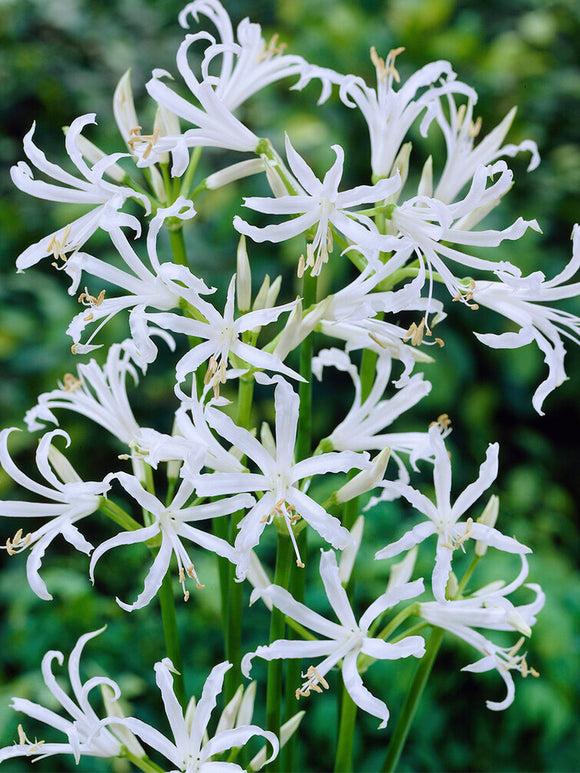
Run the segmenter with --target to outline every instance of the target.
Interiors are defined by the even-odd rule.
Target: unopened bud
[[[433,195],[433,167],[432,156],[429,156],[423,167],[422,173],[417,192],[419,196],[425,196],[431,198]]]
[[[100,686],[103,702],[107,717],[116,717],[123,720],[126,716],[123,710],[119,700],[115,698],[115,694],[112,688],[107,684],[102,683]],[[115,733],[122,744],[133,754],[139,758],[145,757],[145,751],[134,734],[125,726],[120,723],[115,727]]]
[[[492,495],[489,500],[482,513],[477,520],[477,522],[489,527],[493,528],[496,524],[499,512],[499,497],[496,495]],[[475,554],[480,557],[484,556],[487,550],[488,545],[484,542],[477,540],[475,546]]]
[[[359,495],[366,493],[377,485],[383,478],[390,455],[390,448],[388,447],[382,451],[373,459],[370,467],[362,471],[349,481],[336,492],[336,503],[342,503],[348,501]]]
[[[138,119],[136,113],[130,80],[130,70],[127,70],[119,81],[114,93],[113,104],[114,117],[124,140],[129,145],[129,140],[133,132],[139,125]]]
[[[272,283],[268,291],[267,295],[266,304],[266,308],[272,308],[275,306],[281,287],[282,277],[279,275]]]
[[[409,550],[403,559],[395,564],[391,567],[387,587],[387,592],[398,586],[409,582],[413,572],[418,552],[417,546],[415,546],[410,550]]]
[[[65,456],[54,446],[50,443],[48,451],[48,460],[56,473],[63,483],[69,483],[78,482],[79,478],[72,466]]]
[[[261,310],[266,308],[268,294],[270,287],[270,279],[268,275],[266,275],[254,301],[253,310]]]
[[[459,590],[459,586],[457,578],[455,574],[451,570],[446,586],[445,597],[450,600],[455,598]]]
[[[250,310],[251,304],[251,270],[246,245],[246,240],[243,234],[239,240],[237,252],[236,290],[238,310],[242,312],[246,312]]]
[[[259,159],[251,159],[236,163],[208,176],[205,181],[207,189],[213,190],[235,181],[241,179],[263,172],[265,168],[263,160]]]
[[[394,176],[398,172],[401,179],[401,185],[395,195],[398,199],[398,193],[405,185],[408,175],[409,169],[410,155],[412,148],[412,142],[408,142],[403,144],[396,157],[390,172],[390,176]]]
[[[288,195],[288,190],[286,187],[275,163],[265,156],[261,156],[263,161],[268,182],[273,193],[276,198],[284,197]]]

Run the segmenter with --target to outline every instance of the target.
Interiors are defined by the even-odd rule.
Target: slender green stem
[[[164,578],[158,595],[160,604],[167,655],[171,660],[177,672],[174,676],[174,688],[177,699],[185,712],[187,703],[183,675],[183,669],[177,622],[172,579],[169,569]]]
[[[99,510],[109,517],[116,523],[126,530],[136,530],[142,528],[142,525],[131,516],[122,508],[114,502],[101,496]]]
[[[481,556],[475,555],[470,565],[466,571],[460,582],[456,593],[454,598],[456,599],[460,598],[462,593],[464,589],[471,577],[480,560],[481,560]]]
[[[188,196],[190,191],[192,181],[200,159],[203,148],[200,146],[194,149],[187,169],[181,181],[179,192],[179,195]]]
[[[164,773],[164,769],[152,761],[147,757],[139,757],[131,752],[130,750],[123,746],[119,757],[127,759],[138,768],[145,773]]]
[[[335,773],[351,773],[354,769],[352,759],[352,749],[356,718],[357,708],[346,688],[343,683],[337,749],[334,769]]]
[[[177,229],[168,229],[172,251],[174,257],[174,261],[176,264],[188,267],[188,262],[184,237],[182,228]]]
[[[266,707],[267,729],[279,735],[281,722],[282,670],[283,660],[276,659],[268,662],[267,683],[267,703]],[[292,563],[294,554],[292,543],[289,537],[279,532],[278,535],[276,565],[274,583],[283,588],[288,588]],[[285,614],[275,607],[271,613],[270,632],[269,643],[273,642],[284,637],[285,629]],[[272,771],[279,771],[281,767],[281,761],[279,756],[268,768]]]
[[[397,765],[414,717],[416,710],[429,676],[444,635],[444,630],[439,628],[433,628],[429,641],[426,648],[426,653],[420,661],[412,684],[394,731],[382,769],[382,773],[392,773]]]
[[[222,558],[220,569],[221,599],[224,612],[224,623],[225,649],[226,659],[233,664],[231,669],[225,674],[224,689],[224,697],[227,702],[232,698],[241,680],[242,617],[243,597],[243,584],[235,581],[235,566]],[[240,378],[238,390],[237,421],[238,426],[249,429],[250,425],[254,385],[254,379],[245,380]],[[240,511],[232,516],[229,525],[229,534],[225,533],[224,537],[234,544],[238,531],[238,525],[246,511]]]

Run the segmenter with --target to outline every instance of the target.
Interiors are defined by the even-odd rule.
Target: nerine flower
[[[83,271],[112,284],[124,291],[121,296],[107,298],[104,290],[93,296],[86,287],[78,300],[87,308],[75,316],[66,332],[74,340],[73,349],[75,353],[86,353],[100,347],[90,343],[100,330],[121,311],[131,310],[129,322],[136,353],[141,362],[146,364],[154,361],[157,351],[144,317],[146,308],[166,310],[179,306],[183,285],[197,294],[213,292],[201,279],[192,274],[188,268],[168,262],[160,262],[157,251],[158,234],[165,221],[169,218],[189,219],[196,214],[191,202],[180,196],[169,208],[159,208],[149,227],[147,237],[147,251],[151,269],[147,268],[119,228],[111,234],[112,240],[126,267],[122,269],[85,253],[77,253],[66,262],[65,269],[74,279],[69,292],[76,292]],[[98,323],[86,343],[79,343],[86,326]]]
[[[470,255],[448,244],[495,247],[507,239],[516,240],[522,237],[529,228],[540,231],[537,220],[527,221],[520,217],[510,226],[502,230],[492,230],[472,231],[469,219],[472,214],[490,207],[508,191],[512,184],[513,174],[504,161],[498,161],[491,166],[481,166],[475,171],[470,188],[463,199],[452,204],[447,204],[435,198],[418,195],[393,208],[391,216],[392,231],[400,234],[400,246],[405,247],[412,246],[422,266],[426,264],[430,275],[434,270],[440,275],[452,297],[462,301],[465,287],[454,275],[445,260],[449,260],[471,269],[496,272],[502,270],[518,273],[518,269],[508,262],[491,260]],[[498,178],[488,188],[487,179],[498,174]]]
[[[338,188],[342,175],[344,160],[344,151],[340,145],[331,146],[337,159],[322,181],[317,178],[301,156],[295,151],[286,135],[286,152],[290,168],[298,183],[297,195],[289,195],[276,198],[262,197],[244,198],[244,205],[259,212],[270,214],[299,216],[286,222],[260,228],[249,224],[236,215],[233,221],[234,227],[241,233],[251,237],[255,241],[281,242],[303,233],[315,225],[316,232],[312,242],[308,244],[306,262],[299,265],[299,274],[308,266],[314,276],[318,275],[333,248],[331,226],[333,226],[355,245],[366,251],[391,250],[396,244],[396,239],[380,234],[370,217],[352,211],[353,207],[363,204],[380,202],[400,188],[400,179],[398,175],[371,186],[358,186],[349,191],[339,192]]]
[[[194,579],[198,588],[202,587],[194,566],[180,538],[186,539],[233,562],[236,562],[236,552],[226,541],[189,524],[229,514],[243,508],[251,507],[255,501],[253,497],[243,494],[205,504],[186,506],[195,488],[187,481],[182,482],[171,503],[166,506],[152,494],[145,490],[136,477],[118,471],[113,477],[119,481],[125,490],[142,508],[154,517],[153,523],[143,528],[121,533],[103,542],[93,553],[90,566],[90,576],[93,581],[95,565],[104,553],[115,547],[147,542],[161,535],[161,544],[151,567],[145,579],[144,589],[133,604],[126,604],[117,598],[117,603],[128,612],[146,606],[155,596],[169,567],[172,555],[176,557],[179,573],[179,578],[186,602],[190,594],[185,588],[186,578]]]
[[[329,602],[338,619],[338,624],[329,620],[293,598],[287,590],[276,585],[253,591],[251,601],[264,596],[269,598],[274,606],[291,618],[307,628],[322,635],[326,639],[313,641],[287,640],[280,639],[267,646],[259,646],[255,652],[246,654],[242,660],[242,672],[248,677],[253,657],[259,657],[268,660],[283,658],[306,658],[310,660],[324,656],[322,662],[308,668],[306,674],[307,680],[296,690],[296,697],[307,696],[311,691],[320,692],[329,686],[324,676],[342,661],[341,669],[345,686],[353,701],[363,710],[381,719],[380,729],[385,727],[389,717],[389,711],[385,703],[373,695],[364,685],[357,667],[357,656],[362,653],[377,659],[394,660],[411,656],[422,657],[425,651],[424,639],[420,636],[408,636],[396,643],[389,643],[369,636],[369,627],[378,616],[403,600],[416,597],[423,591],[423,580],[398,585],[382,595],[368,607],[357,623],[345,590],[341,583],[334,551],[321,551],[320,572]]]
[[[46,423],[60,424],[53,411],[63,409],[72,411],[88,418],[101,426],[126,445],[131,445],[139,439],[140,428],[133,414],[127,394],[127,379],[128,375],[137,385],[139,378],[126,341],[119,344],[113,344],[109,349],[106,362],[102,367],[93,359],[88,363],[80,364],[77,369],[77,377],[70,373],[66,374],[55,389],[40,395],[36,405],[26,413],[25,420],[30,431],[43,429]]]
[[[120,697],[120,689],[116,682],[104,676],[93,677],[83,684],[80,675],[80,660],[85,644],[104,630],[103,628],[80,637],[70,655],[68,662],[68,673],[74,699],[61,687],[52,671],[52,664],[55,659],[62,666],[64,658],[63,652],[51,650],[44,655],[41,668],[44,681],[55,700],[71,718],[66,718],[52,710],[26,699],[14,698],[10,707],[67,735],[67,741],[58,743],[28,739],[21,725],[18,729],[19,735],[18,743],[0,749],[0,762],[17,757],[34,757],[33,762],[58,754],[72,754],[77,764],[83,756],[107,758],[119,757],[122,749],[121,743],[109,729],[103,726],[103,720],[96,714],[89,701],[90,692],[96,687],[105,685],[113,690],[113,701]]]
[[[517,145],[510,144],[501,146],[511,126],[517,109],[512,108],[498,126],[486,136],[474,147],[474,142],[481,128],[481,119],[473,122],[473,109],[474,103],[472,99],[458,108],[451,94],[447,94],[447,102],[449,110],[449,118],[445,115],[440,99],[431,103],[431,110],[435,112],[435,117],[444,135],[447,151],[446,162],[433,197],[450,204],[464,186],[471,180],[478,167],[491,164],[503,156],[512,157],[523,151],[529,151],[531,155],[528,171],[535,169],[541,163],[536,143],[530,140],[526,140]]]
[[[387,433],[381,432],[391,425],[400,415],[414,406],[431,391],[431,384],[423,379],[423,374],[415,374],[391,399],[382,399],[391,377],[392,360],[389,354],[385,353],[377,359],[376,373],[371,390],[363,402],[361,380],[358,370],[352,363],[347,353],[334,348],[322,350],[313,360],[313,372],[320,381],[324,367],[332,366],[344,372],[348,372],[352,380],[355,392],[353,403],[346,417],[338,424],[327,438],[335,450],[381,450],[388,445],[393,453],[399,451],[410,454],[424,448],[428,443],[426,433]]]
[[[320,474],[346,472],[352,468],[365,469],[370,466],[368,455],[346,451],[320,454],[295,463],[294,456],[299,407],[299,397],[282,377],[276,376],[272,381],[276,383],[275,398],[276,436],[275,447],[270,449],[261,443],[248,431],[238,426],[224,413],[214,408],[206,409],[207,423],[219,434],[255,463],[262,472],[221,473],[217,472],[200,475],[194,479],[197,492],[202,496],[231,495],[246,491],[264,492],[262,496],[241,521],[235,547],[238,553],[237,574],[242,579],[248,570],[251,549],[256,546],[265,527],[277,514],[284,519],[295,548],[298,566],[303,566],[294,537],[292,525],[300,517],[306,521],[326,540],[341,550],[353,541],[349,531],[312,498],[298,487],[299,481]],[[262,381],[271,381],[262,377]]]
[[[423,111],[427,111],[421,125],[421,131],[424,136],[433,117],[430,107],[446,93],[458,93],[466,95],[476,102],[477,96],[469,86],[455,80],[456,76],[448,62],[438,61],[426,65],[411,76],[398,91],[394,91],[394,82],[399,82],[400,78],[395,66],[395,58],[405,49],[401,48],[390,51],[385,62],[372,47],[371,58],[376,70],[377,80],[377,89],[370,89],[362,78],[352,75],[344,76],[340,86],[340,97],[347,106],[359,108],[368,126],[371,146],[371,167],[374,178],[382,178],[392,174],[392,167],[400,147],[409,129]],[[440,80],[442,85],[430,87]],[[418,96],[418,91],[426,89]]]
[[[533,406],[539,414],[543,415],[542,406],[546,396],[565,381],[564,359],[566,352],[561,335],[580,344],[580,318],[570,313],[544,304],[557,300],[576,297],[580,292],[580,283],[562,284],[576,273],[580,264],[580,227],[576,225],[573,232],[573,257],[564,269],[551,280],[546,280],[543,272],[537,271],[526,277],[513,276],[506,272],[499,273],[500,281],[474,281],[471,292],[474,301],[495,311],[519,325],[519,331],[499,334],[474,333],[481,342],[493,348],[515,349],[535,341],[543,353],[549,370],[547,378],[538,387],[532,399]]]
[[[204,319],[193,319],[170,313],[153,313],[145,315],[146,319],[175,333],[181,333],[202,339],[202,343],[196,345],[179,360],[176,367],[177,382],[182,382],[188,374],[196,371],[203,362],[208,362],[206,384],[212,384],[217,395],[219,384],[225,383],[229,360],[232,355],[256,368],[280,372],[290,377],[300,379],[300,375],[287,366],[275,355],[260,349],[241,340],[244,332],[254,330],[277,320],[281,314],[294,308],[295,302],[269,308],[258,309],[234,318],[236,282],[236,274],[230,281],[223,315],[210,303],[201,298],[197,292],[190,292],[188,288],[182,288],[182,295],[200,315]]]
[[[121,725],[127,728],[149,746],[164,756],[172,764],[172,773],[216,773],[220,771],[238,771],[242,773],[244,768],[233,762],[223,762],[212,759],[231,749],[243,747],[252,736],[262,736],[272,747],[272,754],[263,763],[268,763],[278,755],[279,740],[271,731],[265,731],[255,725],[240,725],[223,729],[218,728],[214,736],[207,741],[207,728],[217,701],[217,697],[222,691],[225,674],[233,665],[226,661],[215,666],[205,682],[200,700],[195,704],[191,702],[185,715],[175,695],[172,674],[176,670],[168,657],[155,664],[156,680],[173,737],[172,742],[157,729],[139,719],[132,717],[104,720],[109,725]]]
[[[525,654],[517,654],[523,642],[523,637],[529,637],[532,632],[531,627],[536,621],[536,614],[544,607],[545,595],[538,584],[528,584],[524,585],[535,593],[535,599],[529,604],[516,606],[506,597],[522,585],[528,573],[527,559],[521,554],[522,568],[515,580],[505,586],[502,581],[492,583],[473,593],[469,597],[440,603],[430,602],[419,604],[419,615],[432,624],[445,629],[462,639],[482,653],[484,657],[475,663],[463,668],[464,671],[481,672],[496,669],[506,684],[507,692],[505,699],[499,702],[487,701],[486,706],[492,710],[503,710],[513,703],[515,692],[512,670],[519,671],[524,678],[529,674],[538,676],[537,672],[527,665]],[[479,628],[506,631],[517,631],[523,635],[514,647],[502,647],[495,644],[473,628]]]
[[[8,500],[0,500],[0,516],[16,518],[31,518],[48,519],[44,525],[23,536],[23,529],[19,529],[13,538],[6,540],[5,548],[10,555],[30,549],[27,565],[27,577],[31,588],[41,599],[48,600],[52,598],[39,574],[43,556],[47,548],[56,536],[61,535],[77,550],[89,555],[93,547],[78,530],[75,523],[95,512],[99,507],[100,499],[110,488],[108,476],[101,482],[83,482],[65,457],[51,445],[55,437],[62,436],[70,443],[69,435],[61,430],[54,430],[44,435],[40,440],[36,454],[36,465],[48,485],[39,483],[26,475],[15,465],[8,452],[7,439],[14,428],[3,430],[0,434],[0,466],[16,483],[45,500],[41,502]]]
[[[87,114],[74,120],[66,134],[65,145],[68,154],[84,179],[76,177],[48,160],[44,154],[33,142],[34,124],[23,140],[24,151],[29,160],[38,170],[59,184],[34,179],[32,169],[23,161],[11,168],[12,181],[21,190],[30,195],[52,201],[95,205],[93,210],[27,248],[17,259],[16,264],[19,271],[26,269],[49,255],[66,262],[67,254],[78,250],[99,227],[111,233],[122,226],[127,226],[140,233],[140,225],[137,218],[119,211],[129,197],[140,200],[147,212],[151,211],[149,198],[128,187],[122,187],[103,180],[103,175],[111,165],[127,154],[119,153],[105,157],[89,168],[79,148],[79,137],[84,127],[95,122],[95,114]]]
[[[192,40],[206,40],[210,43],[206,48],[201,66],[202,82],[213,86],[216,94],[224,104],[232,111],[254,94],[269,85],[284,78],[298,75],[301,79],[291,88],[303,88],[307,79],[302,76],[308,65],[301,56],[284,54],[284,45],[277,45],[277,35],[267,44],[263,37],[260,25],[244,18],[237,27],[237,44],[234,39],[233,28],[230,18],[223,6],[218,0],[196,0],[187,5],[179,14],[179,22],[184,28],[189,26],[187,17],[191,15],[197,22],[200,13],[212,20],[221,39],[217,43],[211,34],[202,31],[192,36]],[[197,96],[197,90],[201,84],[186,63],[182,74],[193,94]],[[222,62],[217,75],[209,71],[218,56]],[[329,84],[324,80],[323,101],[329,93]]]
[[[429,438],[434,457],[434,472],[435,502],[409,485],[397,485],[397,492],[412,504],[414,508],[426,516],[428,520],[415,526],[397,541],[378,551],[375,555],[376,559],[390,558],[419,544],[433,534],[437,534],[437,546],[432,581],[433,592],[438,603],[445,601],[445,591],[451,569],[453,551],[462,547],[466,540],[471,539],[510,553],[527,553],[532,551],[514,539],[506,536],[493,527],[476,522],[471,517],[462,523],[458,522],[461,517],[493,482],[497,476],[499,447],[497,443],[490,445],[476,481],[468,485],[451,506],[451,463],[438,423],[429,428]]]

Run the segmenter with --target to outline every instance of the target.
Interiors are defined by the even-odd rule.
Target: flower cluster
[[[580,283],[572,281],[580,261],[580,232],[574,228],[572,261],[552,280],[539,271],[527,276],[506,259],[505,242],[531,237],[539,223],[519,218],[498,230],[482,223],[514,185],[507,159],[522,151],[531,153],[530,172],[540,161],[535,143],[504,144],[514,112],[478,143],[479,123],[473,119],[477,95],[443,60],[426,65],[401,85],[394,50],[383,59],[371,48],[377,84],[316,66],[263,39],[260,26],[244,18],[236,30],[220,0],[193,0],[178,17],[188,31],[177,53],[177,68],[186,87],[181,94],[165,82],[169,74],[155,69],[146,89],[159,108],[152,133],[142,134],[126,74],[115,93],[114,112],[124,147],[108,156],[83,136],[96,117],[78,117],[67,130],[65,148],[80,178],[49,161],[33,141],[34,126],[24,139],[24,154],[46,181],[36,178],[25,161],[11,169],[15,186],[35,197],[93,207],[90,211],[25,250],[15,262],[21,272],[46,257],[69,278],[83,308],[69,323],[72,352],[80,357],[102,347],[99,334],[113,317],[126,316],[127,337],[109,347],[106,358],[83,361],[52,390],[41,395],[25,417],[30,431],[42,431],[35,460],[44,484],[24,474],[8,452],[9,429],[0,433],[0,466],[28,494],[0,502],[0,517],[40,519],[41,525],[6,539],[8,555],[30,550],[26,576],[39,598],[51,599],[39,572],[46,549],[58,534],[90,558],[88,573],[95,584],[113,549],[145,544],[152,554],[143,589],[132,604],[116,599],[127,612],[150,605],[165,581],[177,578],[186,601],[207,590],[191,556],[201,551],[218,556],[221,582],[249,582],[271,616],[270,641],[243,655],[226,649],[227,661],[213,667],[198,704],[180,704],[176,667],[168,656],[156,663],[154,671],[174,740],[142,721],[113,709],[121,690],[110,678],[79,679],[79,654],[94,633],[80,637],[68,663],[75,704],[56,682],[49,665],[61,652],[46,653],[43,678],[71,719],[16,697],[12,707],[67,734],[67,743],[30,741],[20,728],[18,744],[0,751],[0,760],[22,755],[129,756],[144,770],[156,770],[137,738],[182,772],[243,769],[226,756],[257,734],[269,743],[249,766],[255,770],[275,756],[300,721],[287,716],[285,725],[268,698],[268,731],[249,723],[251,714],[236,688],[256,657],[268,661],[268,696],[283,684],[273,661],[301,659],[310,663],[303,675],[287,666],[287,688],[299,698],[330,688],[335,669],[355,706],[386,724],[388,689],[376,696],[361,677],[376,661],[425,656],[424,634],[397,630],[411,616],[452,633],[484,655],[466,671],[497,669],[508,688],[505,700],[487,703],[490,709],[505,709],[514,699],[513,671],[536,674],[516,649],[494,644],[475,629],[514,631],[527,638],[545,597],[533,583],[534,602],[517,607],[507,598],[526,578],[528,547],[496,528],[497,498],[477,511],[477,503],[498,476],[499,444],[490,443],[476,480],[453,499],[448,416],[409,432],[405,417],[432,389],[421,368],[444,343],[444,323],[454,300],[466,309],[482,345],[511,349],[536,341],[550,370],[532,399],[539,414],[549,393],[565,379],[563,336],[579,342],[580,319],[551,305],[580,293]],[[370,135],[369,179],[349,190],[340,185],[349,150],[333,144],[334,162],[328,171],[315,172],[287,134],[283,155],[237,116],[239,106],[258,92],[290,77],[293,90],[319,80],[322,104],[334,91],[347,110],[360,113]],[[196,226],[196,199],[250,175],[261,175],[265,195],[243,198],[230,226],[239,241],[224,299],[186,250]],[[407,554],[391,568],[387,590],[369,603],[356,622],[352,586],[363,521],[355,519],[364,504],[381,527],[381,502],[409,503],[424,519],[408,530],[383,531],[374,571],[387,574],[383,560]],[[83,481],[55,444],[68,409],[112,436],[111,469],[102,480]],[[132,395],[159,354],[158,341],[165,342],[174,361],[168,380],[174,401],[173,432],[141,425]],[[458,577],[470,552],[469,576],[488,548],[520,556],[523,568],[514,582],[468,593]],[[297,255],[291,277],[264,280],[256,294],[249,255],[254,243],[291,241]],[[331,368],[349,375],[354,391],[349,410],[329,409],[321,441],[313,436],[312,392],[332,396]],[[444,137],[446,158],[424,160],[416,177],[408,171],[422,151],[406,139],[412,126]],[[496,311],[518,328],[498,334],[481,333],[474,313],[480,305]],[[202,147],[242,155],[200,180],[197,165]],[[81,519],[88,535],[97,518],[111,518],[121,530],[94,547],[75,526]],[[225,678],[229,709],[211,741],[204,734]],[[348,264],[343,285],[324,297],[317,293],[317,278]],[[99,683],[114,690],[101,717],[88,704],[88,692]],[[326,612],[307,605],[302,578],[326,591]],[[242,626],[241,595],[222,587],[232,625]],[[92,254],[91,236],[99,229],[109,235],[114,256]],[[274,583],[267,574],[269,535],[276,536],[278,555]],[[419,544],[431,568],[423,578],[411,579]],[[269,401],[261,424],[252,398],[255,389]],[[434,500],[418,478],[425,468],[432,472]],[[193,46],[202,49],[199,70],[193,71],[188,55]],[[130,198],[142,205],[142,218],[125,211]],[[294,630],[294,639],[284,638],[286,624]],[[172,255],[162,235],[170,231]],[[504,244],[499,260],[492,250]]]

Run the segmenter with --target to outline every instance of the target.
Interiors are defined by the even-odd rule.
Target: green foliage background
[[[545,418],[535,415],[530,396],[546,371],[540,353],[533,347],[513,352],[486,350],[473,339],[472,330],[504,330],[496,318],[453,309],[442,332],[447,344],[425,375],[433,384],[421,421],[447,411],[454,420],[453,446],[459,466],[453,485],[458,489],[473,479],[489,441],[500,441],[500,478],[494,490],[500,494],[504,530],[534,547],[529,580],[542,583],[549,598],[530,642],[530,659],[542,678],[518,683],[516,702],[505,714],[488,713],[483,702],[500,694],[499,679],[459,673],[474,657],[465,647],[446,646],[441,654],[399,769],[406,771],[572,771],[578,768],[580,741],[577,722],[580,675],[578,636],[580,601],[578,502],[580,495],[578,427],[580,423],[580,353],[571,344],[566,367],[571,379],[547,399]],[[515,160],[516,184],[504,207],[505,225],[519,215],[538,218],[545,235],[505,247],[506,255],[528,271],[540,269],[552,277],[570,257],[570,228],[579,217],[580,7],[576,0],[471,0],[369,0],[363,4],[344,0],[245,2],[226,3],[234,21],[248,14],[270,34],[278,31],[291,50],[320,65],[374,77],[367,52],[373,44],[381,55],[399,44],[407,49],[397,62],[403,78],[426,61],[449,59],[458,75],[478,90],[484,132],[491,130],[515,103],[520,108],[509,140],[536,139],[544,160],[539,169],[527,176],[525,159]],[[23,427],[22,414],[74,364],[64,331],[76,308],[75,300],[66,295],[63,277],[45,266],[16,276],[13,261],[24,247],[77,215],[27,197],[12,188],[7,168],[22,157],[21,138],[36,119],[36,141],[52,160],[65,160],[59,128],[85,112],[97,112],[99,123],[91,138],[110,152],[120,149],[110,103],[118,78],[130,67],[136,99],[145,106],[143,86],[153,66],[175,71],[174,55],[182,34],[176,19],[181,2],[147,0],[0,0],[0,158],[3,164],[0,183],[0,425]],[[87,647],[88,671],[108,669],[147,720],[156,699],[151,668],[160,651],[159,623],[154,608],[127,615],[115,603],[114,596],[133,597],[144,557],[126,550],[122,567],[111,561],[96,594],[86,578],[86,561],[63,550],[46,558],[44,576],[56,599],[49,604],[36,599],[25,583],[23,558],[0,559],[0,745],[12,743],[18,720],[8,706],[11,695],[39,699],[37,682],[41,655],[50,648],[68,652],[80,634],[109,623],[108,633]],[[279,139],[286,128],[297,148],[321,171],[329,166],[329,145],[338,142],[361,151],[347,161],[351,183],[368,180],[368,142],[362,119],[333,100],[321,109],[312,106],[317,95],[311,86],[305,94],[274,89],[252,101],[246,117]],[[196,607],[180,607],[181,623],[197,660],[188,665],[187,686],[196,694],[222,646],[207,632],[220,618],[217,599],[201,594]],[[148,424],[168,416],[172,406],[161,362],[147,377],[138,413]],[[196,245],[198,266],[223,265],[223,278],[233,269],[231,236],[206,230],[208,243]],[[101,435],[66,417],[75,449],[83,448],[93,467],[108,469],[111,450],[100,447]],[[332,753],[334,737],[325,702],[313,702],[308,730],[318,751]],[[369,733],[358,755],[358,771],[379,769],[391,728],[381,735],[365,720]],[[387,701],[395,718],[413,673],[405,665],[373,678],[389,680]],[[10,439],[20,464],[28,465],[36,440],[21,432]],[[225,211],[239,207],[239,190],[226,191],[220,202]],[[26,762],[10,761],[5,770],[28,770]],[[79,770],[105,770],[93,761],[79,764]],[[38,771],[55,770],[53,760],[36,764]],[[8,496],[8,480],[0,476],[0,497]],[[73,760],[62,760],[58,769],[75,769]],[[273,259],[265,256],[264,267],[275,273]],[[304,764],[324,770],[324,762],[308,760]],[[513,564],[506,564],[506,578],[513,575]],[[579,302],[568,308],[580,314]],[[204,223],[212,214],[201,210]]]

